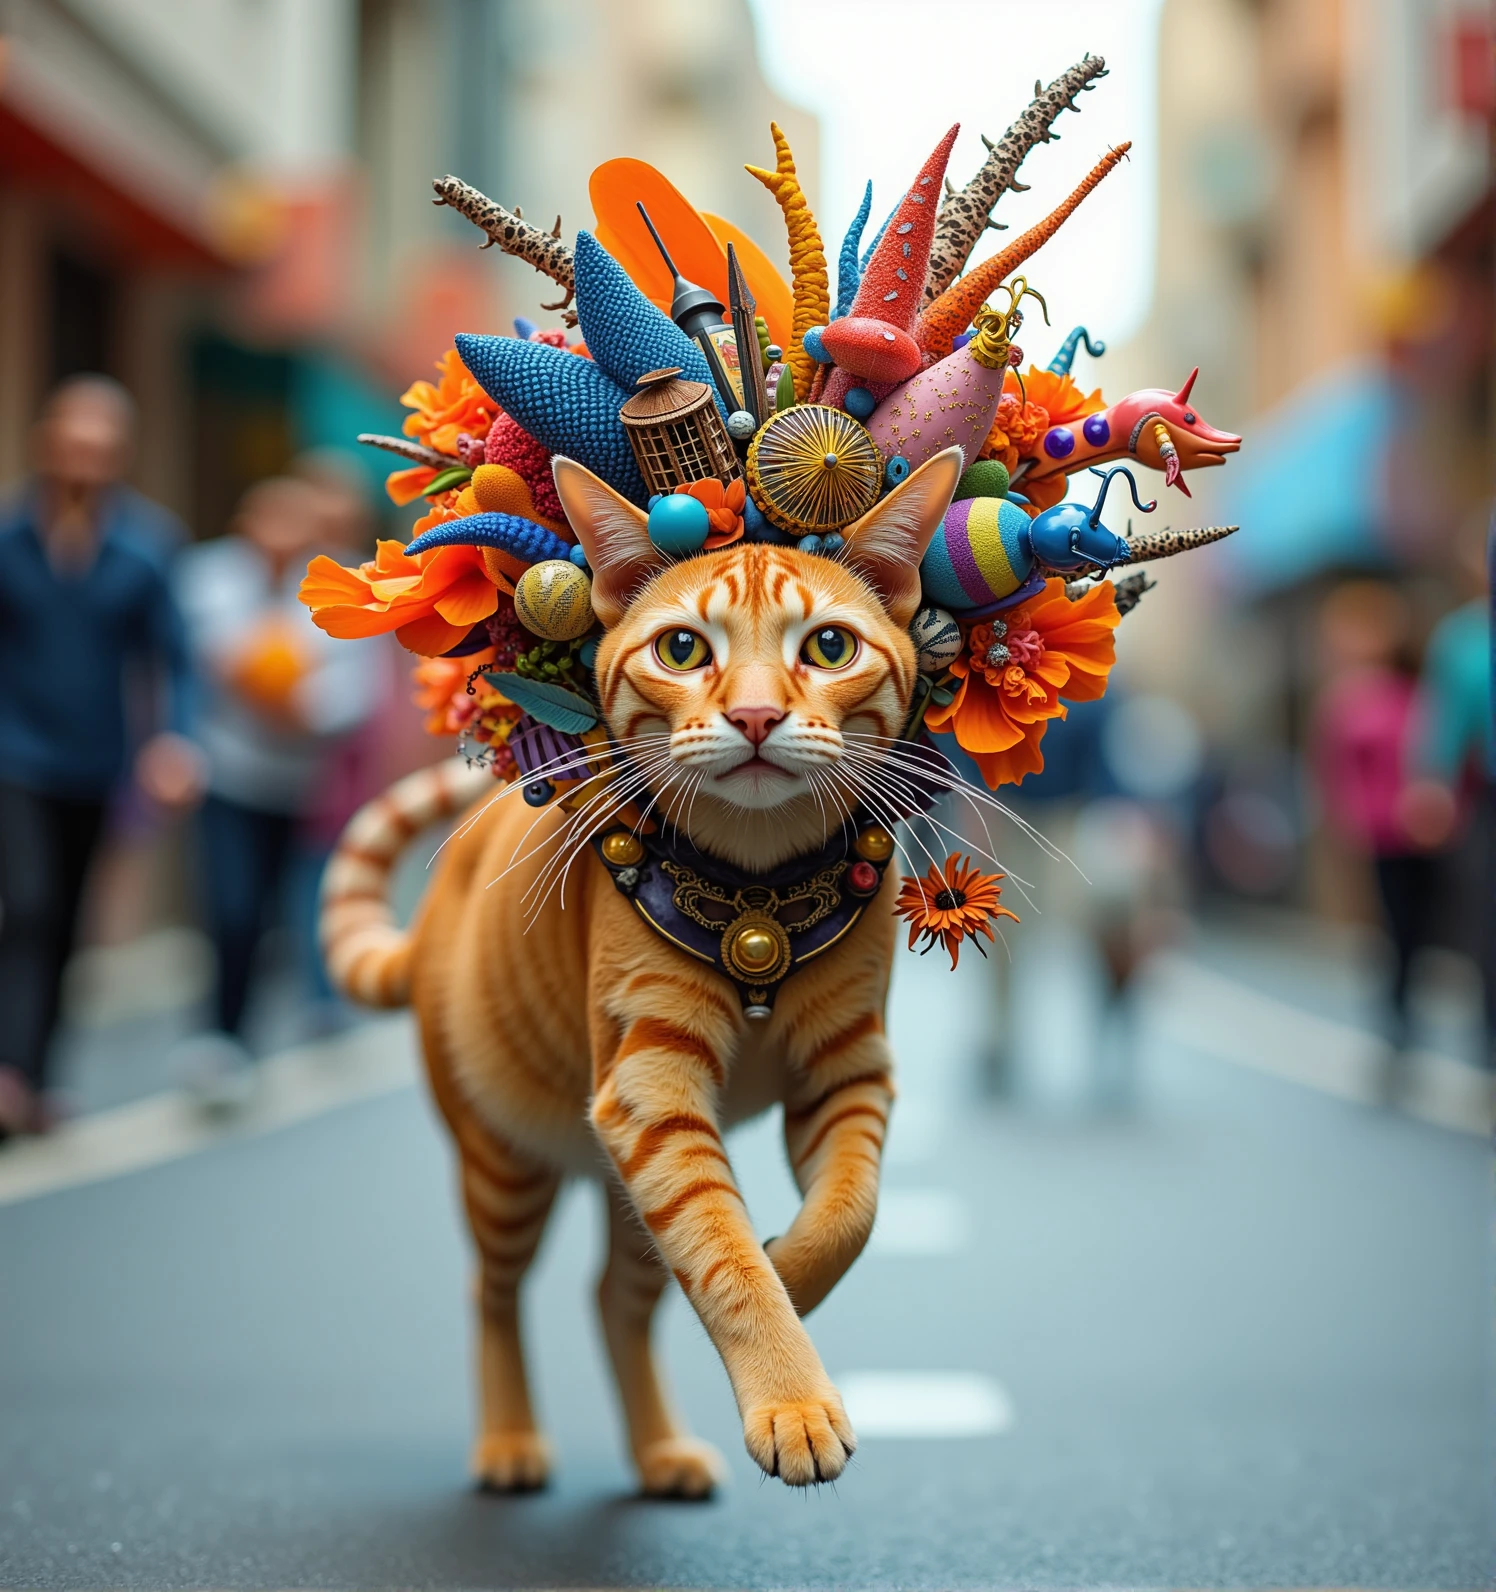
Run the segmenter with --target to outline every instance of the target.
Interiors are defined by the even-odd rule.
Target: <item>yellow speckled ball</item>
[[[591,579],[584,570],[565,560],[546,560],[533,565],[524,572],[517,583],[514,598],[515,610],[522,623],[536,635],[549,640],[571,640],[584,634],[594,622],[591,600]]]

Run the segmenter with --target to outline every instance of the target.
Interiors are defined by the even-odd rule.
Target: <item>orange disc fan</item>
[[[596,219],[595,236],[648,298],[668,314],[672,296],[672,278],[636,207],[642,201],[683,278],[711,290],[724,306],[728,303],[726,243],[732,242],[773,341],[787,347],[792,323],[792,302],[787,285],[762,250],[730,222],[700,213],[656,167],[635,158],[619,158],[603,163],[593,171],[588,187]]]
[[[759,246],[733,223],[710,213],[701,213],[724,250],[729,242],[734,245],[740,265],[756,300],[757,312],[768,325],[771,340],[782,349],[788,348],[792,340],[793,302],[791,291],[780,273]]]

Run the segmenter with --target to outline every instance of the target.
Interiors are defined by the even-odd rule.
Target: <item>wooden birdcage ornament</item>
[[[740,477],[742,468],[708,385],[681,379],[679,367],[650,371],[638,378],[639,391],[622,405],[619,414],[649,493],[671,494],[680,485],[713,477],[727,483]]]

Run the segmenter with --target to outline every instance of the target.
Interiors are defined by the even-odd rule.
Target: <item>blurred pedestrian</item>
[[[1325,683],[1313,713],[1310,753],[1325,821],[1333,834],[1369,860],[1392,953],[1387,999],[1391,1054],[1386,1085],[1393,1088],[1409,1038],[1409,996],[1414,955],[1428,943],[1439,883],[1434,859],[1406,825],[1404,806],[1416,700],[1416,677],[1409,651],[1410,617],[1404,597],[1386,581],[1366,579],[1343,582],[1328,595],[1320,612],[1320,647]]]
[[[48,1056],[58,1017],[62,975],[73,944],[83,892],[112,794],[127,769],[126,675],[143,664],[166,689],[157,720],[168,726],[145,741],[134,763],[140,784],[155,800],[177,806],[193,800],[201,779],[200,761],[190,740],[190,682],[182,627],[162,565],[173,523],[167,513],[121,485],[134,435],[134,405],[123,387],[99,375],[67,380],[50,396],[33,432],[33,474],[0,519],[0,1014],[0,1134],[44,1130],[52,1115],[47,1096]]]
[[[306,1027],[313,1032],[330,1032],[349,1022],[351,1010],[333,988],[326,974],[317,932],[322,874],[345,825],[359,807],[388,787],[396,775],[387,768],[393,718],[410,715],[407,680],[411,657],[391,635],[360,644],[370,710],[362,723],[327,746],[322,767],[298,828],[291,892],[297,950],[311,998]],[[290,473],[312,485],[318,494],[318,526],[313,549],[348,565],[372,556],[377,527],[366,473],[346,449],[325,446],[297,456]],[[420,748],[429,760],[429,740]]]
[[[1496,1038],[1496,822],[1492,799],[1496,760],[1493,752],[1491,618],[1488,595],[1483,523],[1472,522],[1458,542],[1456,576],[1468,600],[1441,619],[1428,641],[1417,690],[1417,722],[1411,751],[1410,778],[1401,800],[1400,816],[1415,841],[1436,857],[1442,868],[1456,945],[1474,956],[1484,986],[1485,1065],[1493,1065],[1492,1043]]]
[[[1049,726],[1044,741],[1045,766],[1003,799],[1040,842],[1029,846],[997,831],[999,854],[1019,857],[1009,894],[1026,901],[1031,925],[1009,956],[1007,946],[993,954],[996,1006],[987,1030],[986,1082],[994,1094],[1054,1091],[1054,1081],[1039,1078],[1040,1069],[1054,1069],[1053,1054],[1021,1057],[1019,994],[1045,980],[1080,1001],[1088,984],[1096,991],[1095,1030],[1084,1042],[1086,1102],[1104,1113],[1128,1110],[1137,1102],[1136,983],[1139,970],[1179,933],[1178,828],[1172,808],[1186,799],[1199,773],[1199,730],[1183,707],[1160,697],[1130,696],[1115,682],[1104,699],[1072,704],[1066,718]],[[941,747],[959,763],[959,748]]]
[[[362,723],[373,707],[375,686],[363,648],[333,641],[315,627],[295,594],[323,531],[325,506],[317,486],[285,476],[261,482],[244,495],[229,535],[186,551],[178,565],[178,588],[203,686],[196,730],[207,764],[207,796],[200,815],[201,867],[208,931],[216,949],[218,969],[214,1031],[188,1043],[181,1061],[210,1103],[233,1104],[245,1095],[251,1078],[243,1035],[255,953],[287,886],[298,824],[313,802],[331,745]]]

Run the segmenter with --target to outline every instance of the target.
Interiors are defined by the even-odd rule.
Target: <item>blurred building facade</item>
[[[1161,369],[1173,380],[1202,367],[1194,396],[1207,419],[1246,438],[1226,469],[1197,476],[1193,504],[1168,503],[1176,523],[1240,522],[1242,534],[1209,559],[1168,566],[1150,599],[1169,613],[1126,643],[1127,662],[1138,679],[1187,701],[1215,747],[1217,781],[1237,813],[1212,846],[1229,877],[1215,881],[1236,892],[1354,914],[1360,907],[1315,854],[1333,845],[1317,826],[1304,757],[1318,670],[1316,619],[1326,591],[1350,575],[1392,579],[1409,597],[1419,635],[1466,596],[1466,544],[1490,510],[1496,466],[1492,147],[1494,10],[1480,0],[1167,0],[1160,33],[1160,229],[1155,303],[1145,332],[1118,355],[1108,383],[1123,392]]]
[[[219,532],[240,489],[309,446],[347,445],[359,429],[391,429],[394,397],[464,329],[501,329],[516,312],[536,317],[548,283],[494,251],[479,255],[469,223],[430,204],[429,181],[447,170],[571,230],[590,221],[585,178],[595,163],[622,152],[658,162],[699,205],[734,215],[777,259],[787,252],[773,201],[746,177],[723,192],[724,174],[772,154],[766,123],[778,118],[812,174],[817,162],[814,121],[772,96],[759,72],[746,0],[166,0],[0,0],[0,481],[24,470],[27,427],[46,388],[74,370],[101,369],[120,377],[142,402],[143,430],[137,483],[182,512],[200,536]]]

